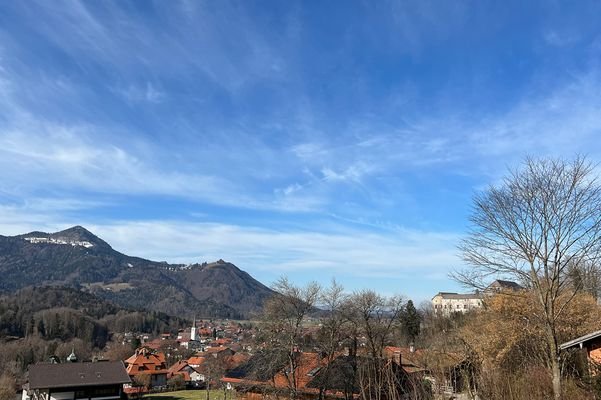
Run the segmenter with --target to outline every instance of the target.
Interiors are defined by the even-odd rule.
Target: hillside
[[[9,336],[20,337],[31,335],[47,340],[59,339],[64,341],[75,338],[79,338],[98,347],[103,347],[109,336],[109,332],[157,332],[174,331],[187,325],[185,320],[155,312],[140,312],[122,308],[88,293],[83,293],[77,289],[62,287],[27,287],[9,295],[0,296],[0,338]]]
[[[217,262],[193,266],[189,269],[184,269],[178,272],[177,278],[186,289],[196,298],[202,301],[214,300],[220,303],[226,304],[246,315],[248,315],[261,309],[264,301],[272,292],[248,274],[232,264],[219,259]]]
[[[57,233],[33,232],[16,236],[0,236],[0,273],[3,278],[0,282],[0,293],[10,293],[28,286],[56,285],[73,287],[86,291],[124,307],[161,311],[170,314],[189,318],[193,316],[241,318],[259,310],[264,300],[274,294],[271,290],[232,264],[222,261],[210,264],[174,265],[126,255],[115,250],[107,243],[82,227],[77,226]]]

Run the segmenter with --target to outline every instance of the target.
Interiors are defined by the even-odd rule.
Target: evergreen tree
[[[420,326],[422,318],[421,316],[413,304],[412,300],[408,300],[400,316],[401,321],[402,325],[402,332],[409,342],[414,342],[420,333]]]

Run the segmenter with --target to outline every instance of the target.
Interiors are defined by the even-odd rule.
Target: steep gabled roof
[[[135,354],[128,358],[125,362],[127,366],[126,370],[129,375],[146,374],[153,374],[166,373],[167,371],[164,354],[160,352],[154,352],[145,348],[136,350]]]
[[[183,361],[179,361],[170,367],[168,371],[168,377],[176,375],[181,375],[185,381],[191,381],[190,374],[195,372],[199,372],[196,369],[189,365],[187,361],[181,360]]]
[[[44,389],[68,387],[74,387],[98,385],[107,385],[132,383],[125,369],[123,362],[119,361],[112,362],[97,362],[75,363],[56,364],[46,363],[31,365],[28,370],[29,378],[29,389]]]
[[[515,282],[506,280],[497,279],[489,285],[486,289],[487,290],[507,289],[512,290],[522,290],[523,288],[522,286]]]

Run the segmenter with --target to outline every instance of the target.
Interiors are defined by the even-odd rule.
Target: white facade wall
[[[454,312],[458,312],[465,313],[472,310],[477,309],[482,307],[482,298],[478,295],[473,295],[471,298],[464,295],[446,294],[437,294],[432,300],[432,304],[436,313],[441,313],[444,315],[449,315]]]
[[[56,393],[52,392],[50,398],[52,400],[71,400],[75,398],[75,393],[73,392],[58,392]]]
[[[49,390],[36,390],[29,394],[27,390],[23,390],[21,399],[24,400],[73,400],[75,397],[75,392],[72,391],[68,392],[53,392],[49,393]],[[119,395],[115,396],[92,397],[91,400],[109,400],[120,399]]]

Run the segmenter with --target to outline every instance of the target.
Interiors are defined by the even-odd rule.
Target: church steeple
[[[195,315],[193,319],[193,324],[191,328],[190,340],[192,341],[196,341],[197,340],[196,333],[196,324]]]

